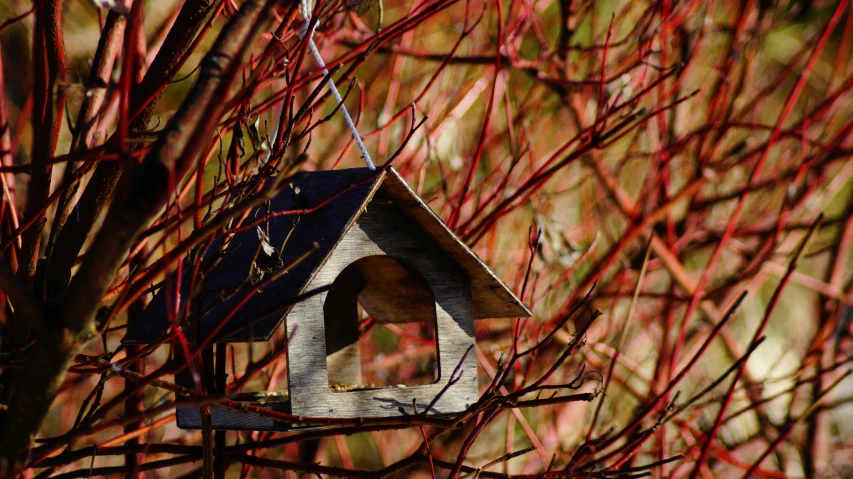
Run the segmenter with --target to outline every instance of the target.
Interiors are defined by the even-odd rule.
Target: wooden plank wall
[[[462,378],[441,395],[430,414],[449,414],[463,411],[478,399],[476,355],[473,350],[474,338],[470,285],[466,274],[428,237],[384,195],[376,195],[315,277],[309,289],[331,284],[344,268],[361,258],[373,255],[390,255],[416,270],[427,280],[435,295],[439,373],[438,381],[434,384],[399,388],[395,387],[337,392],[329,391],[324,325],[317,312],[322,310],[327,294],[317,295],[295,306],[287,318],[289,387],[293,414],[309,416],[362,417],[383,417],[414,413],[413,399],[422,412],[445,387],[458,365]]]

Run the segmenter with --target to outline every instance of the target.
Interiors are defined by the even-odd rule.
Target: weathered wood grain
[[[434,297],[427,281],[416,271],[412,270],[390,256],[369,256],[347,266],[334,283],[331,295],[338,284],[345,282],[356,284],[361,288],[356,292],[358,302],[375,321],[381,324],[395,323],[434,322]]]

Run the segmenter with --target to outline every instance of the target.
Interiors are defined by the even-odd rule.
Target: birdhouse
[[[475,319],[525,317],[532,313],[494,273],[441,221],[393,168],[378,171],[360,168],[303,173],[266,206],[253,210],[241,224],[250,226],[216,240],[204,255],[211,267],[191,293],[187,280],[181,282],[181,297],[194,297],[190,319],[196,327],[186,332],[200,338],[214,337],[217,343],[268,341],[278,327],[286,328],[288,391],[254,394],[248,400],[267,408],[300,416],[355,418],[395,416],[425,411],[431,403],[428,414],[446,415],[462,412],[479,399],[474,328]],[[378,324],[395,325],[418,322],[434,323],[437,369],[433,383],[404,387],[376,387],[363,381],[359,344],[359,321],[368,316]],[[160,289],[138,320],[130,324],[124,343],[145,344],[159,341],[172,327],[166,304],[174,304],[174,285],[170,300],[169,288]],[[215,406],[210,413],[214,429],[288,430],[293,426],[249,413]],[[202,422],[199,408],[178,408],[178,427],[199,428]],[[176,380],[190,384],[188,376]]]

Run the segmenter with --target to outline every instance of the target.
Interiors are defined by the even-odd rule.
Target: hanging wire
[[[316,62],[320,66],[328,84],[329,88],[338,104],[346,122],[368,168],[375,171],[375,166],[346,107],[343,103],[343,99],[327,69],[323,59],[313,40],[313,31],[317,22],[311,23],[311,0],[301,0],[301,11],[305,22],[300,31],[300,38],[304,38],[308,34],[308,46]]]

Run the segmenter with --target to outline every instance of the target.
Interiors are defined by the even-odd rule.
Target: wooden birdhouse
[[[217,343],[267,341],[279,326],[285,328],[287,339],[288,391],[255,395],[250,400],[273,410],[307,417],[384,417],[415,413],[413,403],[422,411],[438,397],[428,414],[458,414],[478,400],[477,362],[474,350],[474,319],[524,317],[532,314],[504,283],[445,225],[392,168],[384,170],[354,169],[304,173],[266,206],[255,210],[241,223],[252,227],[214,242],[204,255],[215,265],[193,291],[195,334],[202,338],[213,334]],[[414,322],[434,323],[437,354],[435,382],[407,387],[374,387],[362,379],[358,322],[367,315],[378,324],[397,325]],[[124,343],[141,344],[156,342],[169,333],[171,325],[167,311],[168,287],[157,293],[139,320],[130,324]],[[212,427],[222,429],[285,430],[292,426],[244,412],[212,407]],[[178,425],[184,428],[201,427],[199,408],[179,408]],[[182,281],[182,298],[190,296],[188,281]],[[447,386],[455,370],[458,380]]]

